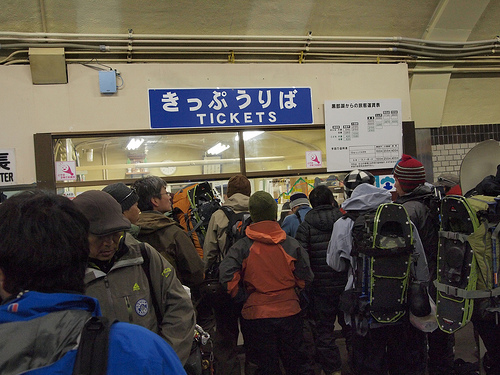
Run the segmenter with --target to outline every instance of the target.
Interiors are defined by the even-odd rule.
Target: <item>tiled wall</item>
[[[433,169],[434,176],[438,176],[443,173],[448,173],[459,174],[461,162],[469,150],[474,147],[477,143],[490,139],[500,140],[500,124],[487,124],[484,125],[449,126],[431,129],[431,137]]]

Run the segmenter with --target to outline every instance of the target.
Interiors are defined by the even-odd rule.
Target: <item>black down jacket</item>
[[[339,293],[343,291],[347,281],[347,272],[336,272],[326,264],[326,258],[327,250],[335,221],[343,216],[340,210],[330,205],[323,205],[314,208],[307,213],[304,220],[299,226],[295,237],[307,252],[310,258],[310,262],[311,268],[314,274],[314,279],[309,289],[312,293],[330,295],[333,293]]]

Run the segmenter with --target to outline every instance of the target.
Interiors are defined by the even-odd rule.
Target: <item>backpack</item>
[[[221,209],[225,214],[228,220],[228,225],[226,229],[226,240],[225,245],[223,251],[223,255],[227,254],[230,247],[240,239],[246,237],[245,231],[248,225],[252,223],[251,217],[249,212],[245,212],[235,213],[231,208],[226,206],[222,206]]]
[[[201,258],[203,258],[203,244],[208,224],[213,213],[221,207],[221,203],[216,192],[212,189],[210,184],[206,181],[201,183],[194,183],[186,186],[174,194],[173,201],[173,217],[183,228],[191,238],[196,249]]]
[[[498,241],[498,234],[500,230],[500,208],[497,198],[479,195],[468,198],[460,196],[448,196],[443,199],[441,210],[442,223],[440,233],[440,241],[438,257],[438,277],[436,281],[437,295],[437,314],[439,326],[443,332],[452,333],[463,327],[469,322],[475,310],[482,319],[496,319],[500,306],[498,298],[500,291],[498,284],[498,253],[500,249]]]
[[[250,213],[246,212],[235,213],[230,207],[224,206],[220,208],[224,213],[228,220],[228,224],[226,228],[226,239],[224,247],[221,251],[221,255],[225,256],[232,245],[240,239],[246,237],[245,231],[247,227],[251,222]],[[201,292],[205,295],[210,295],[222,293],[225,293],[222,288],[219,282],[219,266],[222,259],[220,255],[219,255],[218,259],[209,266],[205,273],[205,278],[201,287]]]
[[[434,228],[440,228],[441,219],[440,215],[442,200],[444,197],[444,190],[439,187],[434,187],[431,193],[423,195],[419,195],[405,201],[404,203],[411,202],[420,202],[426,206],[429,212],[429,217]]]
[[[353,247],[350,254],[356,260],[355,283],[355,289],[344,292],[341,298],[341,309],[351,315],[353,324],[358,334],[365,336],[372,321],[380,323],[394,323],[403,317],[407,310],[407,295],[410,279],[410,269],[414,247],[411,222],[405,209],[402,205],[394,203],[386,203],[381,205],[375,210],[364,212],[347,212],[345,216],[354,220],[352,231]]]
[[[440,216],[442,200],[445,196],[442,189],[433,189],[433,194],[430,194],[423,196],[421,201],[426,205],[429,210],[429,215],[432,221],[433,225],[439,228],[441,220]]]

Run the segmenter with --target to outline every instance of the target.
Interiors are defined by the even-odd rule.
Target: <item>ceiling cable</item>
[[[64,48],[67,62],[86,63],[92,59],[104,62],[156,62],[165,63],[188,62],[228,62],[228,56],[231,56],[230,62],[238,63],[251,62],[263,63],[276,62],[283,63],[344,62],[348,63],[365,62],[387,63],[404,62],[411,64],[418,64],[425,61],[426,64],[471,64],[471,69],[476,65],[488,66],[494,72],[499,65],[498,59],[500,44],[499,38],[463,42],[427,40],[401,37],[352,37],[312,36],[311,32],[304,36],[211,35],[171,35],[135,34],[131,28],[127,34],[96,34],[50,33],[0,32],[0,64],[7,65],[29,63],[29,58],[23,54],[30,48]],[[39,0],[40,7],[44,7],[44,0]]]

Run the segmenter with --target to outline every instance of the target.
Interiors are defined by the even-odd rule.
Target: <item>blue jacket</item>
[[[290,214],[286,216],[281,226],[285,233],[291,237],[295,237],[297,230],[299,226],[304,220],[306,215],[311,209],[311,207],[307,205],[301,205],[295,213],[296,214]],[[297,215],[297,213],[300,217],[300,220]]]
[[[65,293],[54,293],[24,292],[16,298],[4,302],[0,307],[0,373],[6,375],[24,373],[33,375],[56,374],[72,374],[81,331],[86,321],[92,316],[101,316],[100,308],[96,299],[82,295]],[[140,326],[119,322],[112,325],[109,339],[108,374],[185,374],[183,367],[174,351],[161,337]]]

